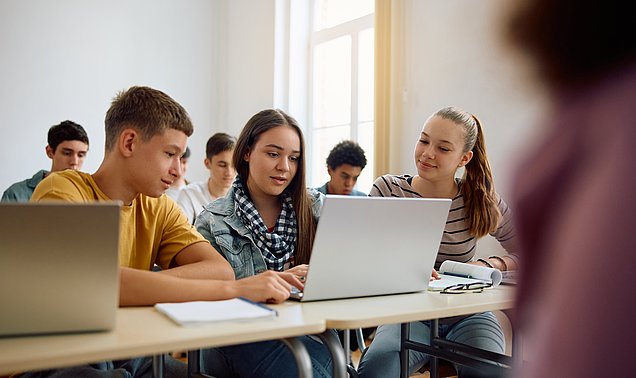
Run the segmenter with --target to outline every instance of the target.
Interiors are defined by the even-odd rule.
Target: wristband
[[[508,269],[507,265],[505,261],[502,257],[493,255],[494,256],[490,256],[489,259],[492,258],[497,260],[501,262],[503,266],[503,271],[507,271]]]
[[[494,268],[488,261],[480,258],[481,259],[477,259],[477,261],[482,263],[486,265],[486,266],[490,268]]]

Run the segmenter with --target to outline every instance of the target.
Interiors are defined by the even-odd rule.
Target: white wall
[[[274,106],[274,0],[115,0],[107,2],[95,0],[0,0],[0,83],[0,132],[8,142],[0,149],[1,168],[0,191],[17,181],[29,177],[39,169],[50,169],[50,162],[44,152],[47,128],[68,118],[87,128],[91,145],[83,170],[90,172],[96,171],[103,156],[103,118],[115,93],[133,85],[147,85],[162,90],[180,102],[189,112],[195,125],[195,132],[189,143],[192,155],[187,176],[190,180],[201,180],[208,177],[202,162],[205,157],[205,142],[215,132],[222,131],[237,135],[249,117],[261,109]]]
[[[195,136],[207,137],[213,124],[216,104],[215,45],[217,36],[213,19],[218,2],[206,0],[171,1],[167,0],[107,1],[62,0],[53,2],[44,0],[1,0],[0,5],[0,82],[0,132],[4,139],[0,154],[2,163],[1,190],[43,168],[50,169],[50,162],[44,153],[47,129],[67,118],[79,123],[87,129],[92,144],[83,169],[92,173],[97,168],[103,155],[103,119],[111,99],[117,91],[133,85],[147,85],[163,90],[182,104],[189,112],[195,124]],[[204,152],[195,149],[194,156],[203,159]]]
[[[195,133],[189,142],[193,155],[187,177],[198,181],[207,175],[202,164],[205,140],[214,132],[223,131],[237,135],[248,118],[261,109],[285,104],[274,99],[275,0],[146,0],[105,2],[94,0],[0,0],[0,111],[0,132],[6,141],[0,151],[0,190],[51,165],[44,152],[48,127],[65,119],[71,119],[85,126],[91,139],[91,148],[83,170],[91,172],[97,169],[103,155],[103,117],[115,92],[132,85],[149,85],[165,91],[186,107],[195,122]],[[391,172],[411,174],[414,170],[412,151],[422,123],[436,108],[453,104],[476,113],[484,123],[490,157],[498,189],[505,197],[509,196],[509,182],[514,161],[527,140],[535,134],[533,127],[542,105],[517,75],[516,63],[500,44],[497,14],[507,0],[486,0],[475,2],[456,0],[401,0],[405,17],[399,24],[402,47],[396,53],[398,77],[394,107],[398,122],[392,124],[392,151]],[[282,87],[294,87],[297,83],[290,74],[290,82]],[[298,67],[291,65],[289,69],[297,73]],[[304,114],[293,114],[301,120]]]
[[[228,15],[226,23],[228,36],[227,53],[227,90],[225,98],[227,102],[227,126],[229,131],[237,136],[249,118],[257,112],[274,106],[274,76],[275,4],[274,0],[227,0],[229,5]]]

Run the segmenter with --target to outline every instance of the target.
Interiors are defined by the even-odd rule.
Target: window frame
[[[350,60],[351,68],[350,97],[351,104],[349,124],[350,128],[349,135],[343,138],[358,142],[358,135],[360,122],[359,115],[359,78],[358,74],[359,60],[359,33],[368,29],[373,29],[374,37],[374,49],[376,44],[375,17],[375,12],[353,20],[320,30],[314,30],[314,12],[316,1],[311,1],[309,18],[310,22],[309,29],[308,54],[307,117],[307,138],[308,162],[313,161],[320,154],[314,148],[313,138],[315,130],[319,129],[314,123],[314,105],[315,101],[314,90],[314,51],[318,45],[346,36],[351,38],[351,55]],[[315,172],[308,168],[308,184],[318,186],[323,182],[318,182],[317,177],[323,177],[322,172]],[[375,100],[374,103],[374,140],[372,148],[375,150],[377,143],[376,139]],[[375,161],[368,161],[366,170],[375,170]],[[376,77],[375,58],[374,56],[374,78]],[[372,181],[368,188],[363,189],[370,189]],[[375,172],[370,173],[374,177]],[[326,166],[324,172],[326,173]]]

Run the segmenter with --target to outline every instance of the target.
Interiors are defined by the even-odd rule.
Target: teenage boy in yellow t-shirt
[[[163,92],[147,87],[132,87],[115,97],[105,117],[105,155],[101,165],[93,175],[71,170],[53,173],[39,183],[30,201],[57,200],[80,202],[116,200],[122,201],[120,245],[120,306],[151,305],[160,302],[177,302],[199,300],[222,300],[241,296],[257,301],[281,302],[288,298],[292,285],[302,288],[302,284],[297,277],[289,273],[269,271],[259,275],[235,281],[233,270],[224,258],[192,227],[175,202],[163,194],[181,172],[180,159],[186,148],[187,138],[194,132],[191,120],[183,107]],[[135,363],[134,376],[144,375]],[[151,272],[154,263],[163,269],[159,272]],[[113,365],[109,362],[105,369],[112,369]]]

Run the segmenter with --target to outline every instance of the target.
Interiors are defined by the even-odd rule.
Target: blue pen
[[[466,278],[473,278],[470,275],[458,273],[450,272],[440,272],[441,274],[446,275],[459,277]]]
[[[277,317],[278,315],[278,311],[269,307],[266,305],[265,304],[253,301],[244,297],[238,297],[238,299],[242,300],[249,303],[261,308],[265,309],[273,313],[273,315]]]

